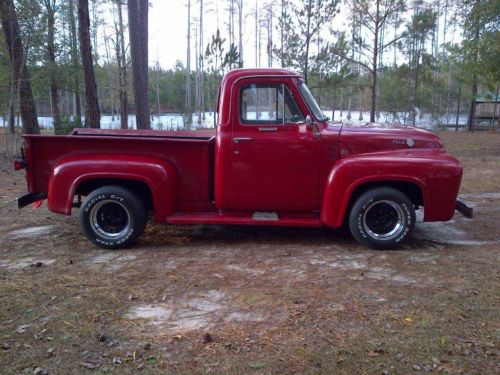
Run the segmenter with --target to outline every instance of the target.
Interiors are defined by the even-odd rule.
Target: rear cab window
[[[285,83],[254,83],[243,85],[240,89],[240,122],[247,125],[258,124],[267,124],[278,125],[303,123],[305,118],[290,90]]]

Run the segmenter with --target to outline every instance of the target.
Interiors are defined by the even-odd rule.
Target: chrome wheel
[[[113,199],[106,199],[101,201],[100,201],[91,208],[89,217],[92,230],[98,235],[108,240],[113,240],[122,237],[130,230],[131,224],[131,219],[130,214],[125,205]]]
[[[403,231],[405,227],[405,215],[401,206],[401,205],[389,200],[381,200],[372,203],[365,209],[363,216],[363,225],[367,234],[374,239],[381,240],[391,240],[399,236]]]

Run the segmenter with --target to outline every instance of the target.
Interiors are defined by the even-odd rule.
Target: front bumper
[[[42,200],[47,198],[47,194],[45,193],[29,193],[17,198],[17,205],[19,209],[20,209],[28,205],[37,201]]]
[[[456,205],[455,209],[464,215],[464,216],[468,218],[472,218],[473,216],[473,208],[468,206],[463,202],[459,200],[456,200]]]

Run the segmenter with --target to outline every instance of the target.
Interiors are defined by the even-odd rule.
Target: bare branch
[[[378,52],[379,52],[390,46],[405,37],[406,37],[406,33],[403,33],[391,41],[378,48]]]
[[[351,58],[348,56],[342,53],[337,53],[338,56],[348,61],[359,65],[365,68],[372,74],[374,73],[373,69],[371,67],[364,63],[358,60]]]

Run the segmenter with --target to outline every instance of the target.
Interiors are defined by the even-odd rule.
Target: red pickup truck
[[[24,135],[25,157],[15,162],[17,170],[26,167],[27,194],[17,199],[19,208],[47,198],[49,210],[70,216],[73,207],[79,207],[82,230],[93,243],[104,248],[117,248],[129,245],[142,234],[150,213],[157,222],[172,224],[222,224],[315,227],[327,226],[335,228],[347,225],[355,239],[361,243],[377,249],[393,248],[407,238],[415,225],[415,208],[424,207],[424,221],[445,221],[451,219],[456,208],[469,216],[472,210],[456,200],[462,176],[462,167],[459,161],[447,153],[440,138],[426,131],[413,128],[369,123],[358,125],[328,121],[300,76],[291,71],[282,69],[238,69],[225,74],[219,92],[216,131],[159,131],[75,129],[71,136]]]

